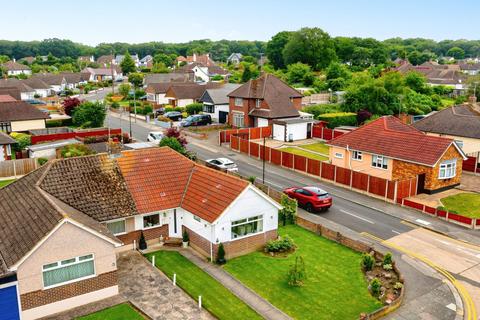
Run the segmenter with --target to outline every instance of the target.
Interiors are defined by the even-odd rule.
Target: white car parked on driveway
[[[210,159],[206,160],[206,165],[209,167],[215,168],[216,169],[229,171],[238,172],[238,168],[237,166],[234,162],[227,158],[218,158],[216,159]]]

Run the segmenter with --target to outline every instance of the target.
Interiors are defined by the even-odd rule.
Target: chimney
[[[472,104],[476,104],[477,102],[477,97],[475,95],[471,95],[470,97],[469,95],[468,102],[468,103]]]
[[[196,53],[193,53],[193,62],[196,62]]]

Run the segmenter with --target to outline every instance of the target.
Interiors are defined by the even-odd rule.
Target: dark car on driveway
[[[183,117],[181,112],[175,111],[169,111],[171,112],[167,112],[163,115],[173,121],[180,121]]]
[[[290,197],[296,199],[299,205],[309,212],[324,211],[328,210],[332,205],[333,201],[331,196],[327,192],[320,188],[313,186],[308,186],[304,187],[292,187],[284,189],[283,192]]]
[[[211,124],[212,122],[211,116],[207,114],[198,114],[196,115],[192,115],[188,117],[183,121],[181,122],[181,126],[183,127],[196,126],[201,126]]]

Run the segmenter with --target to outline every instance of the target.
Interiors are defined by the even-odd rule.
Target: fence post
[[[393,200],[395,204],[397,203],[398,187],[398,180],[395,180],[394,198]]]
[[[136,250],[136,240],[133,240],[133,250]]]
[[[280,166],[283,167],[283,151],[280,151],[281,155],[281,161]]]
[[[319,178],[322,179],[322,171],[323,163],[324,162],[320,161],[319,172]],[[322,128],[323,130],[323,127]]]
[[[155,266],[155,255],[153,255],[152,258],[152,266],[156,267]]]
[[[354,188],[352,187],[353,185],[353,169],[350,169],[350,173],[351,171],[350,176],[350,189]]]
[[[173,285],[176,286],[176,273],[174,273],[173,278]]]
[[[199,295],[198,304],[199,309],[203,308],[202,307],[202,297],[203,296]]]
[[[321,139],[324,140],[325,140],[324,137],[324,128],[322,125],[321,130]]]
[[[387,202],[388,190],[389,180],[386,180],[386,184],[385,191],[384,201]]]
[[[367,178],[367,193],[370,193],[369,188],[370,190],[370,175],[368,175]]]
[[[337,172],[337,166],[334,166],[334,179],[333,180],[336,184],[337,180],[336,182]]]

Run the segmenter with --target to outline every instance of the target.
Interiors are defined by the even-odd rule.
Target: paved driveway
[[[166,319],[170,320],[185,319],[216,319],[205,310],[199,310],[196,302],[178,287],[173,286],[172,282],[162,273],[154,267],[144,258],[137,252],[130,251],[121,253],[117,261],[118,266],[119,286],[120,294],[124,296],[147,315],[155,320]]]

